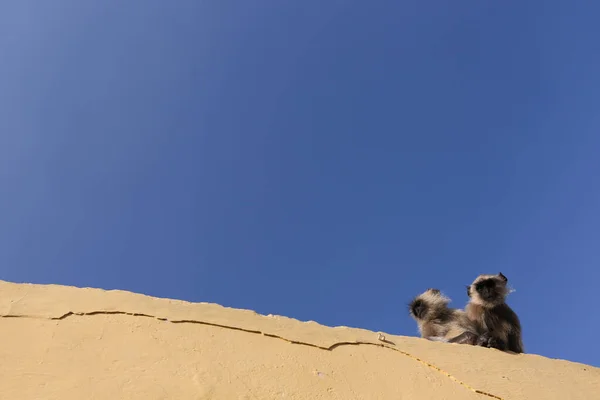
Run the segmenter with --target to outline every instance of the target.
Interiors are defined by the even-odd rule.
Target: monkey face
[[[410,303],[410,313],[417,319],[425,319],[426,313],[427,315],[427,310],[428,308],[426,302],[421,299],[417,299]]]
[[[507,279],[501,272],[497,275],[481,275],[468,287],[467,292],[474,302],[484,305],[494,306],[503,303],[507,292],[506,285]]]
[[[418,320],[426,320],[434,317],[436,313],[436,310],[446,307],[450,300],[442,294],[440,289],[430,288],[412,300],[409,305],[409,312],[412,317]]]
[[[475,289],[479,296],[484,300],[489,302],[493,302],[500,294],[497,290],[496,283],[494,279],[486,279],[475,284]]]

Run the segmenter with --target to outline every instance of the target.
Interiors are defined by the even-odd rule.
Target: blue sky
[[[502,271],[516,290],[508,301],[522,318],[526,351],[600,366],[600,346],[596,345],[600,314],[585,307],[597,303],[600,259],[600,79],[599,4],[595,2],[535,2],[301,1],[66,1],[39,2],[21,0],[0,5],[0,279],[19,282],[50,283],[131,290],[157,296],[214,303],[321,322],[416,336],[416,326],[405,310],[409,298],[429,287],[441,288],[461,308],[467,300],[464,287],[479,274]]]

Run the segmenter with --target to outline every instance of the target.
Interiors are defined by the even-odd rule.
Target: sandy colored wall
[[[330,328],[311,322],[303,322],[279,316],[263,316],[250,311],[226,308],[212,304],[159,299],[128,292],[46,285],[15,284],[0,281],[0,399],[194,399],[254,400],[259,399],[466,399],[592,399],[600,396],[600,368],[532,355],[514,355],[472,346],[435,343],[420,339],[385,334],[385,342],[374,332],[343,327]]]

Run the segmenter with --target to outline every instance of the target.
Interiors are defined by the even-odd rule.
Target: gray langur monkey
[[[442,294],[438,289],[431,288],[412,299],[409,305],[409,313],[413,319],[417,322],[421,337],[431,340],[452,343],[476,345],[479,338],[476,324],[470,320],[464,311],[448,307],[450,299]]]
[[[467,315],[470,320],[477,324],[480,335],[477,341],[477,345],[498,349],[504,351],[508,350],[517,353],[523,353],[524,349],[522,341],[522,334],[520,321],[516,313],[506,304],[505,299],[509,292],[507,285],[508,278],[500,273],[496,275],[481,275],[476,278],[471,285],[467,285],[467,293],[470,299],[465,309]]]

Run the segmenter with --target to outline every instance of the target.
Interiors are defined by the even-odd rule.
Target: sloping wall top
[[[160,299],[129,292],[47,285],[17,284],[0,281],[0,399],[108,399],[399,399],[591,399],[600,397],[600,368],[528,354],[516,355],[478,347],[431,342],[418,338],[404,337],[345,327],[328,327],[312,322],[303,322],[280,316],[264,316],[251,311],[228,308],[213,304]]]

